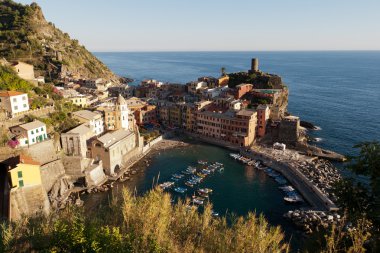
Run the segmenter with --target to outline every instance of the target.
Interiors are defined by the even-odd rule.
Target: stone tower
[[[124,129],[129,129],[129,124],[128,117],[129,111],[126,100],[125,100],[123,96],[119,94],[119,95],[116,101],[116,109],[115,107],[116,112],[115,129],[119,129],[123,128]]]
[[[259,59],[257,58],[253,58],[251,64],[251,72],[258,72],[259,70]]]

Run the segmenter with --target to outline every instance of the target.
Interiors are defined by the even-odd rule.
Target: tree
[[[364,142],[359,144],[353,147],[360,149],[359,155],[352,157],[351,162],[348,167],[351,170],[358,175],[359,174],[368,176],[370,180],[371,195],[373,196],[373,209],[370,215],[379,225],[380,223],[380,143],[376,141],[371,142]]]

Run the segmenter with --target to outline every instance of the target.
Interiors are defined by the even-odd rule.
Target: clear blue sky
[[[59,0],[35,0],[42,8],[47,19],[79,41],[92,51],[192,51],[201,50],[230,51],[281,50],[380,50],[380,0],[374,0]],[[27,0],[19,0],[16,2],[27,3],[34,2]]]

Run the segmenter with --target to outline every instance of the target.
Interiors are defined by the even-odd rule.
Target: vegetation
[[[149,131],[144,128],[141,127],[140,129],[140,133],[144,138],[144,143],[148,143],[153,140],[155,139],[161,135],[159,131],[160,130],[157,130]]]
[[[229,225],[226,218],[214,218],[211,214],[211,206],[206,206],[205,211],[201,213],[187,207],[187,202],[180,202],[174,205],[170,204],[170,195],[156,188],[141,197],[136,197],[129,190],[124,190],[121,206],[116,201],[112,203],[110,209],[97,216],[86,217],[83,210],[68,209],[48,217],[39,217],[23,220],[10,224],[3,224],[0,228],[0,250],[7,252],[28,252],[32,251],[69,252],[182,252],[281,252],[288,251],[288,246],[284,241],[284,236],[279,227],[270,227],[267,222],[262,216],[258,217],[251,213],[244,217],[234,217]]]
[[[35,87],[30,83],[18,77],[16,73],[10,67],[2,66],[0,64],[0,90],[19,91],[28,93],[29,92]]]
[[[71,117],[70,118],[70,113],[81,109],[78,106],[74,105],[70,102],[60,101],[55,101],[55,107],[56,111],[49,114],[49,117],[37,117],[30,115],[24,116],[24,122],[30,122],[36,119],[46,124],[48,128],[52,129],[55,132],[60,133],[65,132],[79,125],[79,122]]]
[[[279,89],[283,88],[282,80],[281,77],[260,72],[256,73],[250,74],[246,72],[238,72],[236,73],[232,73],[228,74],[229,78],[229,88],[233,88],[240,84],[244,83],[253,84],[255,88],[262,89]]]
[[[351,157],[349,165],[346,167],[358,175],[364,175],[368,177],[368,183],[358,181],[357,178],[349,178],[341,180],[335,187],[335,192],[338,198],[338,204],[347,212],[349,220],[360,225],[361,220],[365,219],[373,225],[370,231],[371,233],[371,238],[369,248],[375,251],[380,248],[380,235],[379,231],[380,225],[380,143],[375,141],[373,142],[364,142],[354,147],[359,149],[359,153],[357,156]]]
[[[23,61],[34,65],[36,70],[37,74],[45,76],[47,80],[53,80],[57,78],[61,69],[74,73],[78,73],[88,78],[101,77],[108,79],[118,79],[115,75],[102,63],[75,40],[71,40],[68,34],[63,32],[58,29],[51,23],[46,21],[39,6],[35,3],[28,5],[24,5],[16,3],[10,0],[2,0],[0,7],[0,57],[3,57],[10,61],[17,60]]]

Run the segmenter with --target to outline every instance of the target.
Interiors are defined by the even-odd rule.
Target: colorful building
[[[8,172],[10,176],[10,184],[11,188],[20,188],[24,187],[40,185],[42,184],[41,177],[40,168],[40,164],[36,161],[29,157],[24,155],[19,155],[9,159],[4,162],[8,168]]]
[[[252,110],[246,110],[246,109],[235,112],[236,111],[227,110],[210,106],[205,110],[197,113],[197,130],[198,134],[217,140],[229,143],[234,146],[245,147],[252,145],[255,139],[256,134],[257,116],[257,112]]]
[[[266,132],[267,123],[269,119],[270,114],[270,110],[268,106],[266,105],[259,105],[257,108],[257,135],[258,137],[262,137],[265,136]]]

